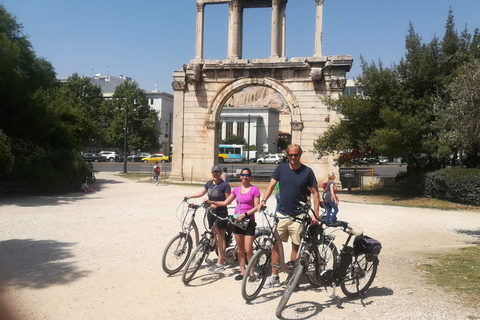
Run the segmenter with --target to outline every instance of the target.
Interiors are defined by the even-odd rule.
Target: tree
[[[244,137],[239,136],[235,135],[232,135],[221,141],[221,143],[226,144],[234,144],[243,145],[247,145],[247,143]]]
[[[23,180],[28,181],[33,190],[38,190],[42,192],[63,192],[77,190],[88,172],[88,169],[76,149],[78,138],[77,132],[71,130],[74,116],[72,110],[65,109],[60,103],[56,102],[57,92],[54,68],[48,61],[35,55],[27,36],[23,35],[23,27],[0,4],[0,126],[2,132],[0,136],[0,159],[2,179],[9,180]]]
[[[128,146],[130,150],[155,150],[159,148],[158,135],[161,133],[155,127],[158,120],[158,116],[156,111],[150,108],[144,91],[138,88],[136,84],[132,82],[126,82],[117,86],[111,100],[106,100],[103,102],[100,122],[105,124],[105,128],[102,131],[105,143],[123,150],[124,141],[125,111],[127,115],[128,141]]]
[[[478,28],[472,38],[465,28],[460,37],[454,29],[453,15],[450,9],[442,42],[436,36],[427,44],[423,43],[411,24],[405,42],[406,50],[405,57],[389,68],[384,68],[381,62],[368,64],[362,59],[362,75],[355,80],[362,91],[362,95],[352,96],[343,96],[338,100],[328,100],[329,107],[342,114],[343,118],[315,141],[314,148],[320,156],[343,150],[350,154],[353,149],[359,157],[367,153],[376,156],[401,157],[407,161],[409,171],[420,166],[416,159],[416,154],[425,153],[430,157],[430,165],[438,166],[439,155],[445,159],[452,151],[449,147],[447,151],[442,143],[442,128],[436,124],[438,119],[445,111],[442,106],[434,104],[438,96],[449,101],[450,91],[446,90],[446,85],[450,83],[456,74],[457,68],[479,52],[473,48],[472,43],[479,43]],[[338,159],[342,161],[349,160],[348,157]]]
[[[461,67],[458,71],[457,77],[447,86],[447,93],[448,99],[440,97],[437,100],[437,110],[439,117],[436,124],[440,132],[440,139],[441,150],[468,150],[472,153],[477,153],[478,146],[480,143],[480,61],[476,59]]]
[[[49,103],[49,107],[61,120],[64,130],[63,134],[69,137],[70,145],[69,147],[78,151],[82,150],[93,141],[95,145],[101,144],[103,137],[101,133],[102,125],[100,121],[101,111],[101,107],[103,99],[100,87],[91,84],[89,78],[81,77],[76,73],[67,79],[66,85],[52,91],[50,95],[52,98]]]

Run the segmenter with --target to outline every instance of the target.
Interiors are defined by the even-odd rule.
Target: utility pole
[[[248,138],[247,155],[247,163],[251,162],[250,161],[250,113],[248,116]]]
[[[124,134],[124,147],[123,172],[126,173],[127,173],[127,124],[128,116],[127,107],[127,103],[125,100],[125,115]]]

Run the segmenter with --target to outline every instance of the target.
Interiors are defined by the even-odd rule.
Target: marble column
[[[283,0],[281,3],[280,9],[281,25],[281,40],[280,49],[279,47],[281,57],[284,58],[286,57],[286,8],[287,0]]]
[[[241,36],[242,32],[241,28],[242,24],[242,0],[230,0],[229,3],[229,21],[228,44],[228,53],[227,58],[232,60],[241,59]]]
[[[272,0],[272,13],[271,36],[271,54],[270,58],[278,58],[279,56],[280,30],[281,21],[280,14],[280,0]]]
[[[323,13],[323,6],[324,0],[315,0],[316,4],[316,17],[315,38],[315,50],[314,57],[321,57],[322,55],[322,35]]]
[[[197,11],[196,32],[196,50],[195,59],[198,60],[202,60],[203,58],[204,33],[204,9],[205,5],[202,3],[197,3]]]

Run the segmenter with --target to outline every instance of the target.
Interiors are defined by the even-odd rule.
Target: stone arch
[[[241,78],[232,80],[220,89],[210,105],[208,106],[207,113],[208,121],[216,121],[220,116],[223,107],[227,100],[234,94],[248,87],[255,86],[263,86],[271,88],[281,94],[285,99],[290,109],[291,117],[292,122],[301,122],[301,116],[298,103],[296,98],[292,91],[277,80],[265,77],[266,78]]]

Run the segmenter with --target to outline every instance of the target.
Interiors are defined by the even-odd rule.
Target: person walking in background
[[[222,180],[223,180],[228,183],[229,183],[229,179],[230,177],[228,173],[227,172],[227,168],[225,167],[224,166],[223,171],[221,176]]]
[[[207,182],[202,190],[192,195],[185,197],[188,199],[201,197],[208,193],[208,200],[213,201],[225,201],[230,196],[231,192],[230,185],[221,179],[221,170],[219,166],[213,166],[211,170],[212,174],[212,179]],[[225,240],[225,234],[228,223],[227,221],[220,220],[216,222],[219,230],[219,234],[215,234],[215,238],[218,245],[219,252],[224,252],[226,247]],[[224,270],[223,258],[220,254],[216,265],[213,266],[207,271],[216,273]],[[219,207],[214,209],[215,214],[223,218],[228,217],[228,211],[226,207]],[[212,228],[216,218],[210,214],[207,217],[210,229]]]
[[[156,186],[158,186],[158,179],[160,172],[160,167],[157,160],[156,163],[154,167],[153,168],[153,179],[155,182]]]
[[[328,172],[325,188],[325,201],[327,206],[326,219],[326,224],[332,223],[336,221],[336,216],[338,212],[338,206],[339,200],[337,194],[337,188],[334,182],[335,176],[334,172]],[[332,212],[333,209],[333,214]]]
[[[234,213],[237,221],[249,219],[249,223],[245,229],[235,226],[233,231],[235,236],[235,240],[237,245],[237,253],[239,265],[240,265],[241,273],[234,278],[238,281],[242,280],[245,272],[245,264],[246,266],[245,255],[246,255],[249,262],[253,255],[253,242],[255,234],[255,229],[256,225],[255,220],[255,212],[260,202],[260,192],[258,188],[250,184],[251,174],[251,170],[248,168],[243,168],[240,175],[242,183],[241,185],[233,189],[231,194],[224,202],[212,201],[206,201],[212,205],[211,208],[224,207],[228,206],[236,198],[237,205]]]
[[[273,174],[260,205],[258,207],[259,212],[262,206],[271,195],[278,181],[281,192],[278,208],[277,217],[279,217],[278,232],[283,243],[287,242],[289,235],[292,240],[292,245],[291,260],[295,260],[298,252],[300,242],[301,224],[291,221],[288,217],[293,217],[303,213],[300,202],[308,202],[308,191],[313,196],[315,213],[318,217],[320,202],[316,177],[312,169],[306,166],[300,162],[302,151],[301,147],[296,144],[292,144],[287,149],[288,163],[282,163],[277,166]],[[274,266],[279,264],[280,260],[279,253],[279,243],[277,243],[272,250],[272,275],[265,283],[264,288],[278,287],[280,283],[278,274],[279,270]],[[312,222],[317,224],[318,220],[312,215]]]

